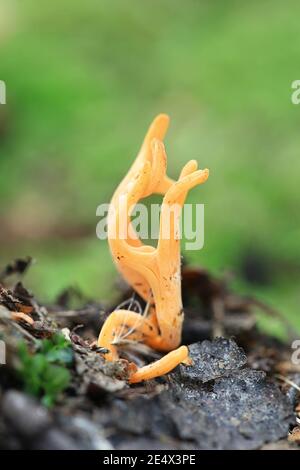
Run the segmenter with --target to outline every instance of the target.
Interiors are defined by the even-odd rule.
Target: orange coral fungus
[[[188,192],[193,187],[206,181],[209,174],[208,170],[197,170],[197,161],[191,160],[185,165],[177,181],[171,180],[166,174],[167,159],[164,146],[162,141],[168,128],[169,118],[163,114],[156,117],[149,129],[137,158],[113,195],[108,216],[108,239],[111,252],[118,269],[128,283],[145,301],[150,307],[147,311],[147,315],[141,315],[135,312],[124,310],[114,311],[105,322],[99,336],[98,345],[110,350],[104,357],[108,360],[118,360],[118,343],[123,339],[142,342],[156,350],[168,352],[162,359],[132,372],[129,381],[133,383],[153,378],[165,374],[182,362],[189,362],[187,346],[180,346],[182,327],[184,317],[181,294],[181,277],[179,227],[180,211],[172,211],[171,208],[176,207],[182,208]],[[161,210],[159,240],[156,248],[141,243],[133,229],[130,218],[132,209],[139,200],[154,193],[164,194]],[[120,229],[124,221],[128,229],[125,236],[120,236]],[[164,220],[169,220],[168,232],[169,236],[165,236],[163,225]]]

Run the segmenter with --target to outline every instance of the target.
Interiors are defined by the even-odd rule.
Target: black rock
[[[180,366],[180,370],[171,374],[171,382],[169,392],[174,397],[165,402],[165,410],[172,414],[179,437],[186,440],[192,440],[197,443],[197,448],[204,449],[252,449],[257,448],[268,442],[276,441],[287,435],[290,424],[294,422],[293,408],[289,400],[280,390],[278,386],[267,379],[264,372],[252,370],[248,368],[241,369],[246,362],[246,357],[242,350],[231,340],[219,338],[211,342],[207,341],[190,346],[191,354],[195,365],[191,367]]]
[[[146,439],[153,442],[172,443],[173,448],[190,449],[256,449],[268,442],[275,442],[287,435],[290,424],[294,422],[293,409],[292,405],[276,384],[269,381],[264,372],[244,368],[246,363],[246,356],[233,340],[219,338],[211,342],[206,341],[192,345],[190,349],[194,363],[193,367],[181,366],[169,376],[168,388],[153,398],[141,397],[130,401],[114,400],[110,407],[99,412],[98,420],[104,428],[114,429],[111,435],[112,443],[117,448],[124,448],[124,443]]]
[[[204,383],[213,379],[226,375],[227,372],[239,369],[247,363],[247,358],[244,352],[232,339],[216,338],[213,342],[206,340],[202,342],[195,343],[189,346],[190,357],[193,359],[193,365],[189,367],[181,366],[180,365],[178,373],[181,381],[199,381]]]

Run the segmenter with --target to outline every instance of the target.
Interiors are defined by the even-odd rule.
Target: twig
[[[0,305],[0,319],[5,323],[19,331],[22,335],[31,341],[38,344],[38,340],[32,335],[24,328],[18,323],[11,318],[11,312],[3,306]]]
[[[212,332],[213,338],[220,337],[224,335],[224,318],[225,314],[224,307],[224,303],[222,299],[218,297],[214,299],[213,299],[212,303],[213,315],[213,319]]]
[[[285,377],[280,374],[275,374],[274,378],[275,377],[279,379],[288,384],[295,389],[300,392],[300,388],[297,384],[286,377]]]

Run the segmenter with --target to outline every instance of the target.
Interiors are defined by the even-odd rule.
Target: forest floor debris
[[[289,339],[286,343],[257,330],[255,312],[259,308],[271,315],[273,310],[256,300],[235,295],[223,280],[214,279],[207,271],[187,267],[183,268],[183,296],[186,314],[183,332],[183,343],[189,345],[194,364],[188,367],[182,365],[165,377],[133,386],[127,384],[129,358],[142,364],[149,362],[158,354],[137,344],[122,351],[123,358],[113,363],[104,362],[95,340],[105,317],[116,305],[105,309],[102,303],[89,301],[72,289],[65,291],[53,305],[45,307],[24,287],[20,279],[32,263],[29,259],[15,261],[1,271],[0,298],[0,337],[6,345],[6,364],[0,365],[0,448],[20,449],[214,449],[299,448],[300,382],[300,366],[291,363],[291,339],[298,336],[283,319]],[[132,297],[132,293],[125,290],[119,293],[119,303]],[[33,374],[24,376],[24,364],[35,369]],[[216,315],[216,305],[223,310],[222,316]],[[224,337],[212,338],[217,331]],[[144,307],[141,299],[135,298],[139,303]]]

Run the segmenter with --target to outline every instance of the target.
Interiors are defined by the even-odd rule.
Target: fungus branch
[[[188,362],[188,350],[186,346],[180,346],[183,316],[181,292],[180,248],[179,225],[181,211],[188,191],[197,185],[205,182],[208,177],[208,170],[197,170],[197,162],[192,160],[186,164],[182,170],[178,181],[171,180],[166,174],[167,158],[162,140],[167,130],[169,119],[164,115],[160,115],[152,122],[139,153],[131,168],[113,195],[108,216],[108,239],[111,252],[118,269],[129,284],[147,302],[148,307],[143,315],[129,310],[118,309],[111,314],[103,325],[98,341],[98,345],[109,350],[105,356],[107,360],[118,360],[118,342],[125,338],[132,341],[142,342],[151,348],[169,353],[161,359],[133,372],[129,380],[132,383],[145,380],[165,374],[182,362]],[[141,243],[132,227],[130,217],[134,205],[141,199],[154,193],[164,194],[161,212],[159,241],[156,248]]]

